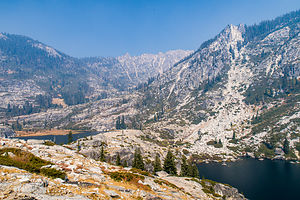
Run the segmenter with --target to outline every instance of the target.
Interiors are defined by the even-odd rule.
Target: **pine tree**
[[[125,119],[123,115],[122,117],[122,121],[121,122],[120,129],[126,129]]]
[[[177,169],[176,169],[174,157],[171,151],[169,149],[166,157],[164,161],[164,167],[163,167],[166,172],[173,175],[177,175]]]
[[[236,135],[234,131],[233,134],[232,139],[235,140],[236,139]]]
[[[101,162],[105,162],[106,161],[105,157],[104,144],[102,144],[100,154],[100,160]]]
[[[189,163],[188,167],[188,171],[187,176],[191,177],[195,177],[198,178],[199,176],[199,172],[196,164],[194,163]]]
[[[125,159],[122,165],[124,168],[127,167],[128,167],[127,161]]]
[[[289,148],[289,140],[288,142],[287,138],[285,138],[283,146],[283,150],[285,154],[288,154],[290,149]]]
[[[72,131],[70,131],[68,135],[68,144],[70,144],[73,140],[73,138]]]
[[[80,151],[81,147],[80,146],[80,141],[78,140],[77,146],[77,150]]]
[[[192,168],[191,172],[192,172],[190,176],[198,178],[199,176],[199,172],[197,167],[195,163],[193,164],[192,164],[191,168]]]
[[[118,116],[116,123],[116,129],[118,130],[122,128],[119,126],[121,126],[120,121],[120,116]]]
[[[183,155],[182,157],[181,168],[180,176],[188,176],[188,167],[186,159],[187,158]]]
[[[118,152],[116,159],[116,164],[117,166],[121,166],[122,165],[119,153]]]
[[[144,170],[144,166],[143,157],[142,157],[140,149],[136,148],[138,149],[135,150],[133,163],[132,167],[135,168],[139,169]]]
[[[155,158],[154,167],[154,173],[155,173],[162,170],[161,163],[159,156],[159,154],[157,153]]]

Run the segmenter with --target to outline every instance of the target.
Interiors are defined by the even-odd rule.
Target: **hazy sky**
[[[132,55],[162,52],[172,49],[197,49],[205,41],[215,36],[228,24],[254,24],[266,19],[270,19],[300,8],[300,0],[105,0],[15,0],[0,0],[0,32],[5,32],[29,36],[72,56],[80,57],[89,56],[117,56],[128,52]]]

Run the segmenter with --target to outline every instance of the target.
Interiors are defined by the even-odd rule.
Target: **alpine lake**
[[[201,163],[197,165],[198,167],[200,178],[207,178],[222,183],[228,184],[236,188],[245,195],[245,197],[251,200],[293,200],[300,199],[300,164],[281,160],[261,160],[249,158],[244,158],[235,162],[223,163],[218,163],[214,162],[208,163]],[[58,144],[66,144],[68,141],[68,135],[44,135],[40,136],[15,137],[17,138],[26,140],[31,139],[46,140],[50,140]],[[99,134],[101,132],[82,132],[84,133],[73,134],[73,139],[74,141],[80,138],[89,137]]]
[[[200,177],[204,177],[215,181],[228,184],[238,189],[240,193],[244,193],[245,197],[251,200],[293,200],[300,199],[300,164],[281,160],[261,160],[249,158],[245,158],[234,162],[226,163],[226,166],[222,163],[204,163],[198,164],[199,173]]]

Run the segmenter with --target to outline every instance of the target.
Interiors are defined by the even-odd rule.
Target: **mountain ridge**
[[[181,59],[162,73],[158,73],[161,68],[155,68],[156,75],[150,77],[146,83],[138,84],[142,70],[122,70],[133,63],[140,65],[134,61],[138,57],[124,55],[123,66],[117,58],[87,58],[79,61],[90,64],[81,69],[89,72],[89,81],[94,84],[93,88],[95,96],[93,100],[64,108],[51,108],[40,113],[29,115],[13,116],[12,121],[25,120],[24,129],[60,128],[67,128],[101,130],[114,129],[117,118],[123,115],[128,128],[135,129],[141,129],[149,135],[143,139],[160,144],[173,145],[180,144],[180,148],[188,151],[187,155],[204,154],[222,156],[235,158],[246,153],[258,157],[262,157],[286,159],[299,159],[299,154],[297,148],[299,141],[299,84],[300,69],[299,64],[299,32],[300,28],[299,21],[300,10],[254,26],[239,25],[228,25],[214,38],[203,43],[197,51],[191,52],[185,52],[186,56]],[[281,153],[286,139],[289,143],[290,153]],[[109,90],[116,93],[112,95],[101,93]],[[47,120],[51,122],[46,124],[37,122]],[[154,58],[146,68],[150,68]]]
[[[26,88],[28,86],[28,90],[38,94],[50,96],[52,98],[63,98],[66,104],[71,105],[79,104],[112,95],[113,96],[133,89],[153,76],[156,76],[158,72],[157,68],[161,69],[161,63],[152,61],[155,57],[155,55],[148,54],[148,63],[139,62],[139,73],[143,72],[143,75],[137,79],[133,79],[127,72],[136,64],[133,62],[128,64],[131,66],[122,65],[119,60],[121,58],[107,58],[103,57],[89,58],[74,58],[38,41],[25,36],[5,33],[1,33],[0,44],[0,80],[3,81],[1,89],[4,96],[8,95],[0,106],[4,109],[9,104],[22,106],[27,101],[34,103],[35,96],[29,96],[22,99],[22,95],[14,94],[8,89],[15,87],[14,90],[19,90],[13,80],[19,81],[22,87]],[[177,56],[170,57],[170,53],[166,54],[169,58],[164,58],[164,54],[158,54],[169,63],[164,68],[168,68],[180,58],[186,55],[189,51],[180,50],[179,52],[173,51]],[[138,61],[142,57],[134,57]]]
[[[205,152],[211,154],[230,153],[226,150],[227,146],[232,149],[238,146],[242,149],[251,146],[252,151],[260,151],[272,136],[270,132],[278,126],[264,128],[269,132],[260,136],[253,134],[257,141],[251,145],[249,141],[243,143],[243,138],[251,137],[251,133],[258,127],[252,124],[252,119],[266,112],[275,105],[281,106],[280,99],[294,98],[296,101],[299,90],[299,42],[299,11],[287,15],[249,27],[242,25],[237,26],[229,25],[214,38],[202,44],[200,48],[192,54],[176,64],[156,80],[154,80],[146,91],[139,107],[143,105],[141,116],[145,115],[148,120],[155,116],[159,116],[160,120],[153,121],[148,124],[148,128],[154,130],[169,129],[174,132],[175,142],[179,140],[191,143],[193,147],[188,149],[194,152]],[[275,148],[282,148],[284,137],[290,137],[288,130],[279,129],[276,144],[269,150],[274,152]],[[239,145],[232,143],[233,135],[241,140]],[[209,144],[216,144],[219,140],[222,144],[222,148],[215,148]],[[298,137],[293,135],[294,141],[290,143],[294,148]],[[259,33],[256,37],[252,36],[253,32]],[[296,121],[293,130],[298,126]],[[297,107],[292,106],[298,111]],[[262,143],[262,145],[254,146]]]

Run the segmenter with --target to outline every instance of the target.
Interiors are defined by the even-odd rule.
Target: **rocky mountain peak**
[[[230,24],[231,25],[227,25],[225,29],[218,35],[214,41],[209,47],[212,51],[215,51],[222,48],[226,47],[227,49],[236,47],[239,44],[237,43],[242,43],[244,40],[243,36],[244,30],[245,30],[243,25],[240,25],[238,26]]]
[[[216,148],[209,148],[218,141],[224,145],[220,150],[226,150],[225,144],[230,148],[237,143],[229,138],[238,137],[242,145],[251,147],[253,151],[257,151],[261,142],[282,148],[283,141],[279,139],[279,135],[289,138],[290,131],[300,124],[293,123],[287,128],[279,125],[283,119],[299,116],[299,78],[299,33],[299,11],[282,16],[271,21],[265,21],[256,25],[248,26],[241,24],[237,26],[233,25],[228,25],[214,38],[203,43],[198,50],[178,63],[172,68],[162,75],[158,80],[153,82],[144,100],[147,104],[147,108],[152,112],[160,113],[161,107],[164,107],[163,120],[152,124],[151,130],[163,127],[177,133],[176,137],[194,144],[191,151],[213,154],[217,152]],[[273,145],[275,136],[277,144]],[[274,105],[281,108],[275,110]],[[253,143],[249,138],[254,139]],[[288,105],[283,102],[288,101]],[[292,110],[286,109],[288,107]]]

